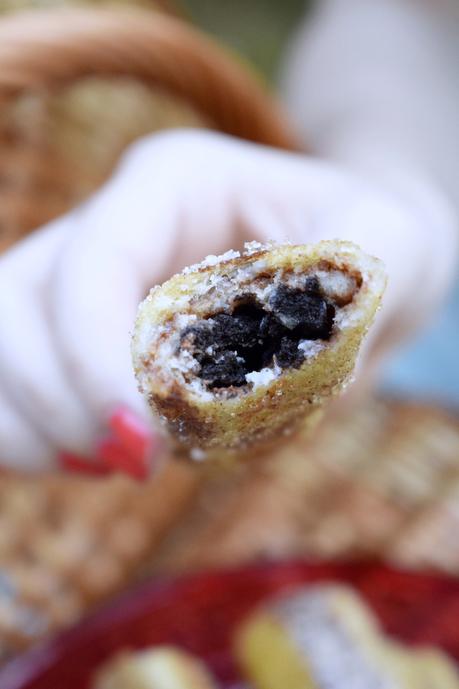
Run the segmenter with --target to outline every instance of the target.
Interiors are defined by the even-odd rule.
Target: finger
[[[155,137],[135,146],[127,156],[117,173],[101,191],[75,215],[79,231],[67,239],[53,278],[53,311],[60,354],[82,398],[98,419],[107,419],[114,407],[126,406],[146,420],[150,415],[137,390],[130,360],[130,336],[138,303],[152,286],[178,270],[210,253],[219,253],[231,248],[241,235],[246,239],[305,239],[305,231],[320,197],[325,198],[341,178],[324,166],[316,167],[296,156],[235,142],[226,137],[192,133]]]
[[[137,305],[151,286],[186,265],[209,253],[219,253],[234,246],[235,241],[242,236],[248,239],[289,239],[302,242],[327,238],[360,239],[364,249],[385,248],[384,229],[376,211],[384,209],[389,201],[377,197],[357,180],[323,163],[313,163],[302,157],[233,141],[227,137],[205,134],[176,134],[152,138],[135,146],[111,181],[77,213],[78,230],[64,245],[53,281],[53,311],[60,354],[82,398],[98,419],[106,419],[114,407],[125,406],[148,418],[144,402],[137,392],[130,360],[129,342]],[[396,235],[402,225],[381,212]],[[361,194],[368,198],[362,209]]]
[[[198,198],[196,181],[183,166],[176,170],[177,156],[154,142],[148,152],[149,165],[145,164],[143,148],[131,154],[120,171],[93,200],[78,212],[78,234],[69,238],[63,249],[53,278],[53,310],[60,353],[66,363],[68,376],[75,380],[79,394],[97,418],[106,420],[115,407],[128,407],[144,419],[150,419],[150,414],[137,390],[130,359],[130,336],[138,304],[152,285],[162,280],[179,267],[180,260],[186,255],[188,260],[200,258],[203,252],[220,251],[227,247],[233,229],[227,213],[221,213],[227,189],[217,174],[208,180],[203,197]],[[181,161],[190,160],[181,146]],[[198,201],[199,213],[192,211]]]
[[[52,448],[45,438],[37,433],[26,419],[25,420],[0,392],[0,466],[19,471],[45,471],[54,467],[54,453]]]
[[[19,412],[33,428],[35,433],[45,438],[51,447],[82,452],[89,450],[95,430],[93,421],[72,389],[71,381],[66,377],[53,343],[52,326],[46,303],[49,271],[65,239],[66,232],[70,230],[71,220],[70,218],[58,222],[39,232],[3,258],[0,263],[0,322],[4,335],[0,341],[0,373],[3,389]]]

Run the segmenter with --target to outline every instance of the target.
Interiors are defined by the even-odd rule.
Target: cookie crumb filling
[[[321,280],[315,275],[308,275],[292,284],[279,282],[266,299],[261,300],[256,294],[245,294],[236,298],[231,309],[207,316],[184,328],[180,334],[179,353],[191,356],[196,364],[195,373],[207,390],[238,388],[248,384],[265,384],[287,368],[299,368],[306,358],[320,349],[319,343],[329,341],[333,334],[336,314],[343,299],[339,297],[336,284],[327,293]],[[348,293],[345,302],[350,302],[357,285],[347,279],[346,286]],[[343,281],[346,276],[340,275],[339,279]]]
[[[379,260],[367,255],[352,243],[335,240],[309,245],[249,243],[243,252],[232,251],[220,256],[211,256],[173,276],[163,284],[154,286],[139,306],[131,347],[134,370],[140,391],[177,445],[198,461],[205,458],[250,456],[253,448],[261,450],[274,442],[278,443],[301,427],[304,432],[313,427],[326,403],[341,392],[350,380],[360,346],[379,306],[386,282],[383,266]]]

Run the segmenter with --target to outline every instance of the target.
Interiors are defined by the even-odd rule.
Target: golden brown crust
[[[167,426],[170,433],[183,445],[196,450],[242,450],[281,438],[320,410],[326,400],[340,391],[352,373],[359,347],[379,305],[385,283],[384,273],[379,260],[368,257],[354,245],[344,242],[332,241],[310,246],[281,245],[249,251],[241,256],[233,253],[219,261],[214,257],[173,277],[163,285],[155,288],[140,306],[132,346],[134,366],[140,389]],[[321,343],[318,351],[307,357],[299,368],[288,368],[274,374],[265,383],[245,385],[241,388],[212,391],[205,390],[190,372],[170,364],[175,355],[174,347],[166,348],[174,337],[177,349],[179,324],[193,318],[203,319],[222,309],[230,309],[238,290],[263,289],[274,279],[297,279],[312,272],[339,271],[352,279],[355,284],[355,295],[335,294],[334,302],[340,310],[340,320],[330,341]]]

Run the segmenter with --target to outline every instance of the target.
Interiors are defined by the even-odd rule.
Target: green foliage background
[[[303,14],[308,3],[303,0],[180,0],[179,5],[194,23],[215,36],[244,56],[270,79],[274,78],[279,58],[286,41]]]

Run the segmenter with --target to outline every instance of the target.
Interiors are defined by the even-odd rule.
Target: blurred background
[[[182,0],[181,5],[194,22],[243,55],[262,72],[275,88],[280,64],[284,48],[298,21],[312,4],[301,0],[285,0],[278,2],[267,0],[236,1],[228,3],[205,0]],[[459,407],[459,368],[457,350],[459,339],[459,279],[456,287],[442,311],[415,343],[404,348],[387,365],[383,375],[382,388],[386,392],[402,396],[412,396],[418,399],[434,400],[452,407]]]
[[[299,555],[316,558],[380,557],[399,564],[459,573],[459,554],[456,541],[459,524],[459,368],[456,357],[459,338],[459,282],[441,313],[419,339],[399,353],[386,367],[380,393],[358,410],[326,419],[306,446],[302,440],[257,467],[240,468],[228,477],[200,471],[183,463],[171,463],[159,477],[140,485],[124,477],[91,478],[57,476],[39,479],[4,476],[0,477],[0,661],[5,661],[32,644],[81,618],[86,612],[140,578],[156,573]],[[128,75],[115,81],[91,76],[58,90],[37,89],[2,104],[0,115],[0,176],[5,190],[0,208],[0,244],[5,249],[31,229],[71,207],[104,180],[127,144],[141,134],[173,125],[205,126],[205,117],[179,98],[155,91]],[[178,0],[156,3],[215,36],[242,57],[242,64],[253,64],[275,88],[282,51],[306,5],[302,0],[231,0]],[[18,12],[27,7],[40,8],[76,4],[62,0],[0,0],[2,12]],[[126,1],[120,4],[151,6],[150,0]],[[94,0],[90,5],[117,4]]]

